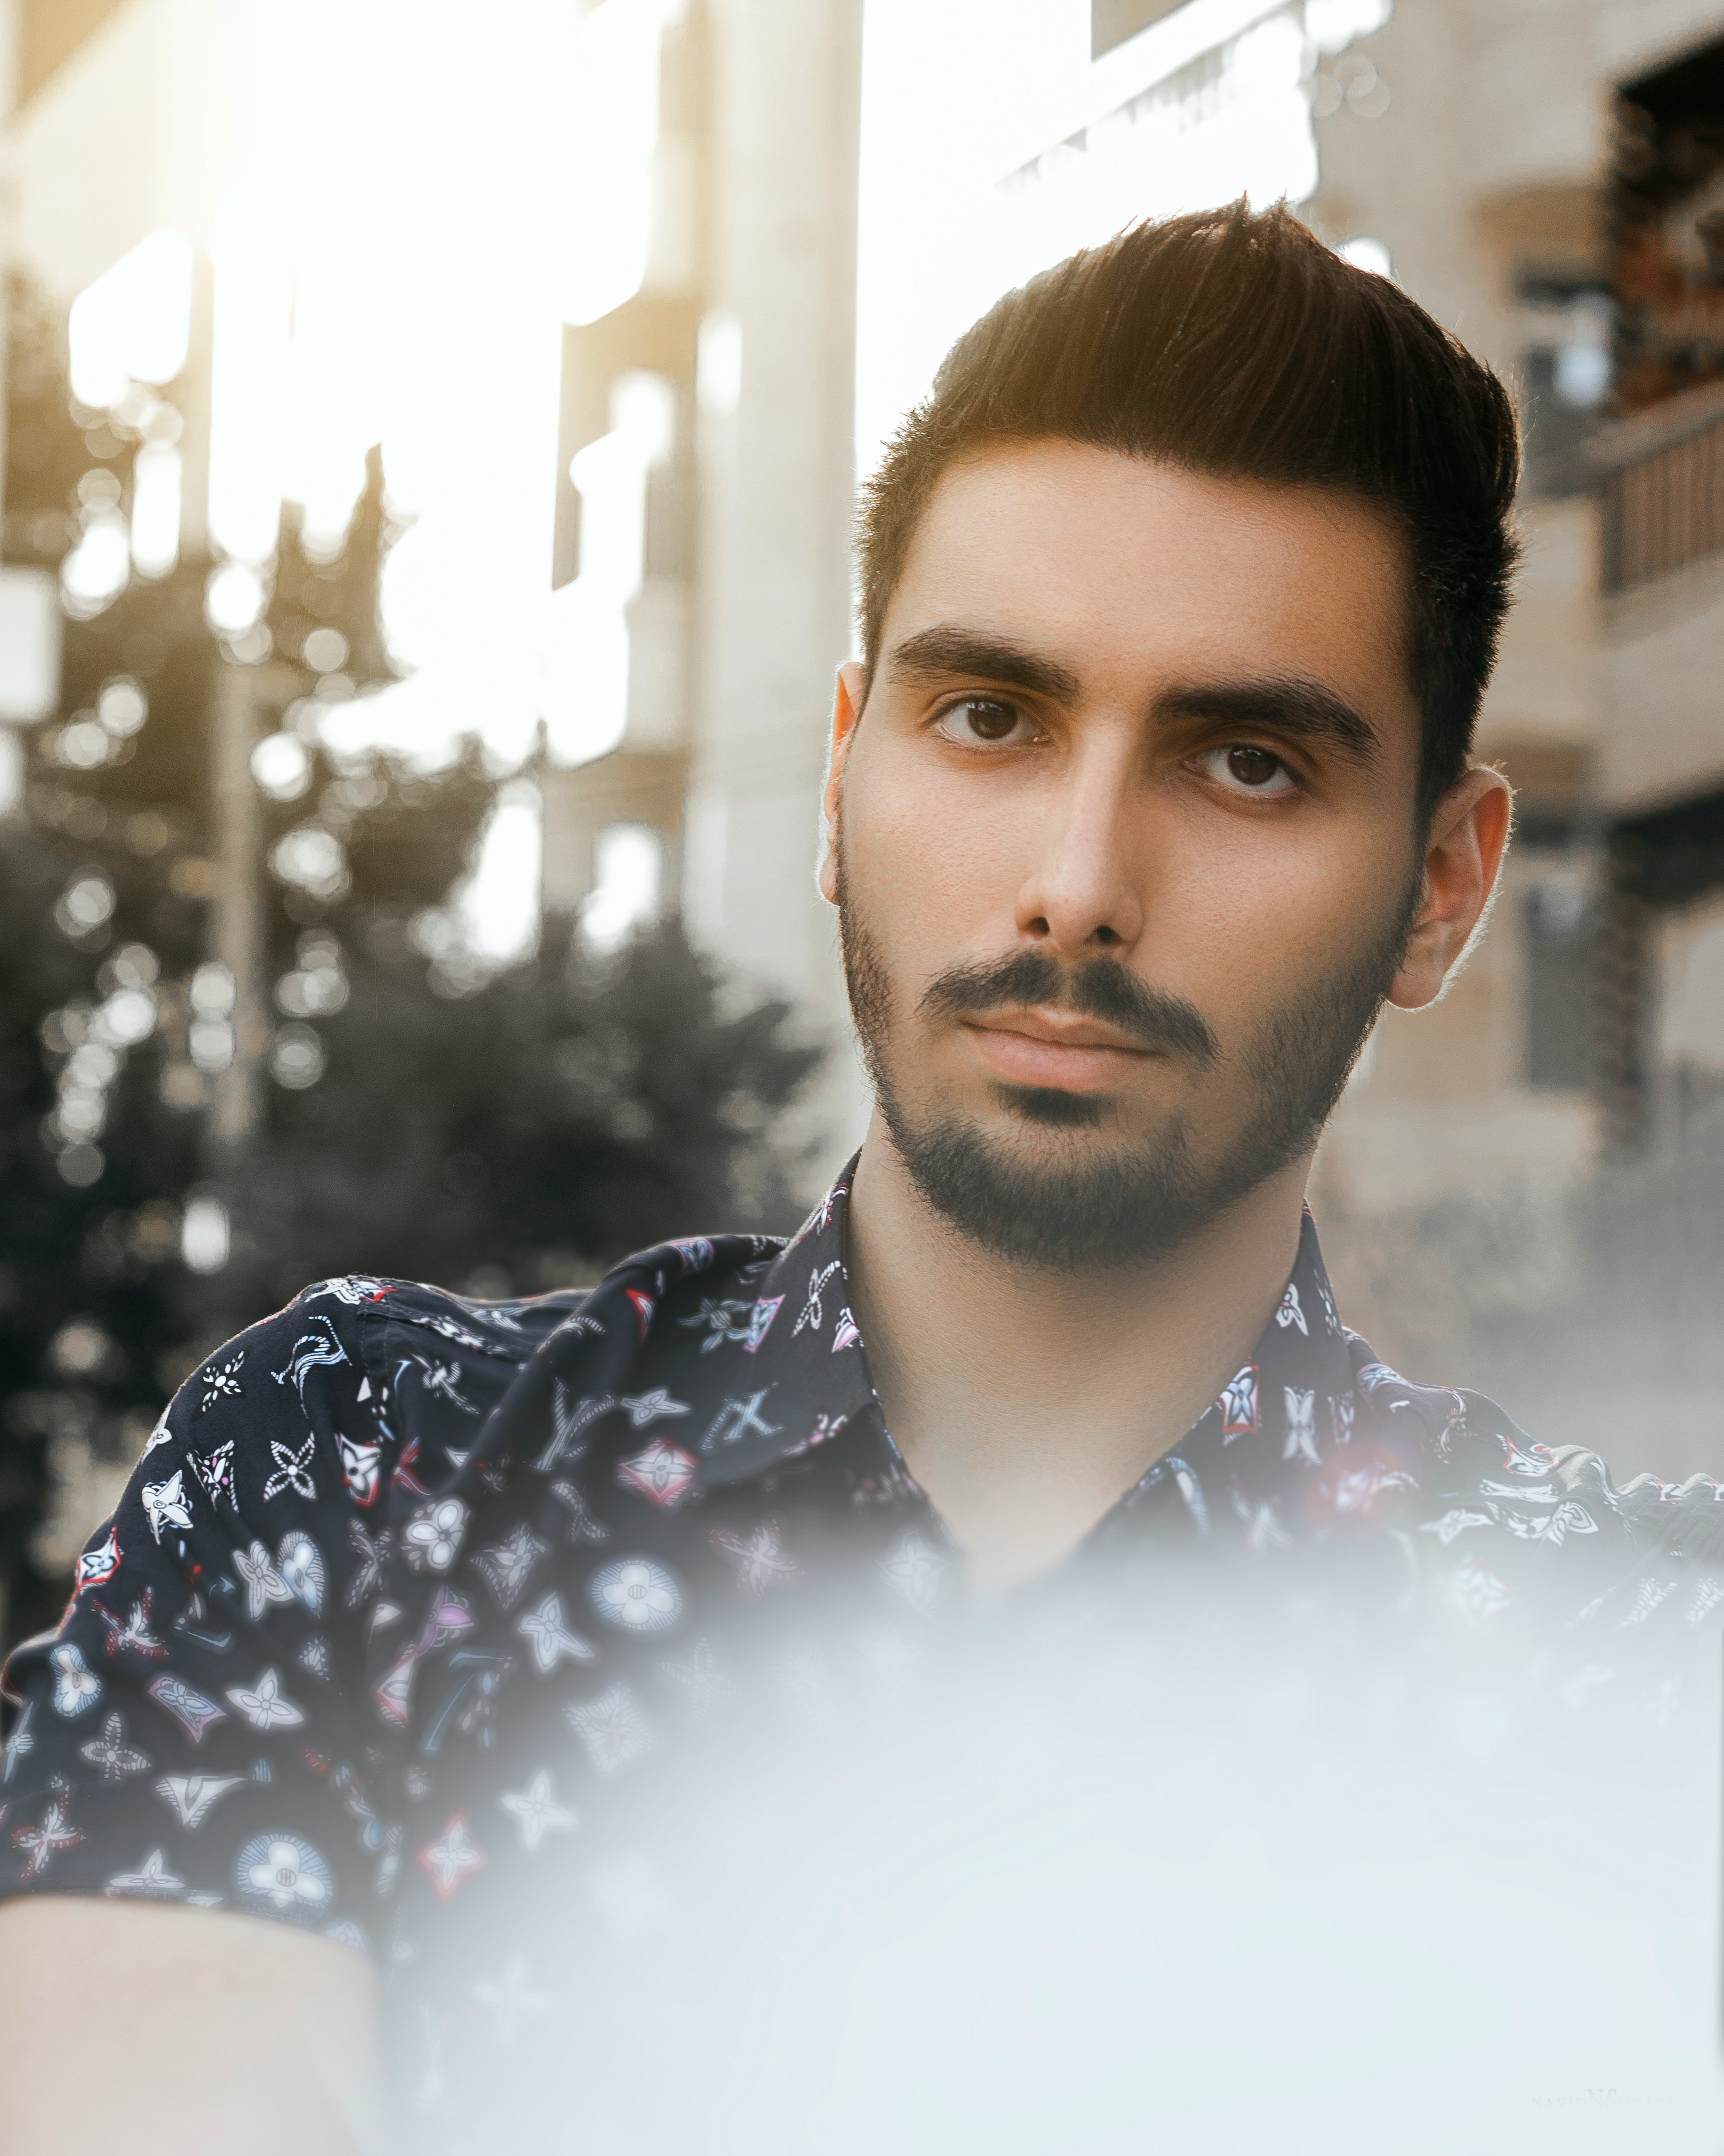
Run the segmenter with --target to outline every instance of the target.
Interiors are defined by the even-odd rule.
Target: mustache
[[[1183,998],[1145,983],[1118,961],[1095,958],[1069,969],[1045,952],[1023,950],[996,961],[951,968],[936,976],[920,998],[919,1011],[925,1019],[952,1020],[1015,1007],[1061,1005],[1116,1029],[1138,1045],[1208,1067],[1219,1058],[1219,1043],[1195,1007]]]

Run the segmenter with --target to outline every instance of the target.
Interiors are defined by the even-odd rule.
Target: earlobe
[[[1468,771],[1438,805],[1426,845],[1423,897],[1388,1000],[1397,1008],[1410,1010],[1425,1008],[1440,999],[1487,923],[1509,836],[1512,809],[1512,793],[1501,773],[1482,767]]]

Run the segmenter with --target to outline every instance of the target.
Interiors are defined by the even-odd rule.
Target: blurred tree
[[[12,285],[4,557],[59,572],[67,613],[60,710],[27,734],[21,795],[0,825],[0,1630],[15,1638],[54,1617],[73,1548],[119,1485],[172,1388],[217,1340],[325,1273],[352,1269],[431,1278],[481,1294],[526,1292],[594,1274],[633,1246],[711,1224],[783,1225],[792,1201],[767,1132],[818,1060],[788,1039],[782,1005],[725,1014],[714,973],[668,925],[603,964],[585,952],[572,921],[550,922],[536,954],[497,978],[474,961],[450,906],[499,788],[477,746],[430,774],[385,752],[336,756],[323,737],[330,709],[394,677],[377,619],[381,566],[396,533],[376,452],[341,552],[313,551],[289,509],[259,623],[228,635],[209,624],[210,560],[188,557],[153,579],[113,565],[141,447],[174,440],[178,414],[142,389],[110,414],[77,410],[66,386],[63,325],[28,287]],[[221,670],[244,665],[262,729],[252,767],[261,796],[270,1034],[259,1124],[213,1206],[208,1106],[235,1041],[208,952],[219,844],[213,732]]]

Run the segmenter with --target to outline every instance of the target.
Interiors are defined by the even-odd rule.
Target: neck
[[[925,1202],[877,1116],[862,1149],[850,1199],[849,1266],[852,1294],[886,1423],[913,1473],[963,1547],[980,1589],[1004,1587],[1055,1562],[1192,1424],[1249,1355],[1280,1300],[1296,1255],[1307,1160],[1301,1158],[1229,1208],[1176,1250],[1134,1268],[1080,1273],[1014,1265],[973,1244]]]

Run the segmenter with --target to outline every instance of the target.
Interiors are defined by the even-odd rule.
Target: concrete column
[[[716,0],[712,14],[715,97],[710,309],[740,333],[740,378],[732,398],[706,398],[701,424],[695,721],[685,839],[685,908],[692,932],[747,984],[789,996],[805,1024],[833,1047],[832,1062],[794,1137],[820,1142],[813,1172],[821,1175],[859,1139],[866,1102],[850,1047],[833,916],[814,890],[818,804],[835,668],[851,651],[850,534],[854,485],[854,363],[857,138],[860,69],[860,0]]]

